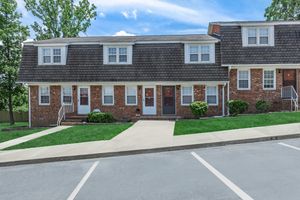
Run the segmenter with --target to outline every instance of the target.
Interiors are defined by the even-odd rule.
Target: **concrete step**
[[[144,120],[174,120],[181,119],[181,117],[175,116],[140,116],[139,119]]]
[[[61,125],[69,126],[76,125],[82,125],[87,123],[85,122],[77,122],[67,121],[63,121],[62,120]]]

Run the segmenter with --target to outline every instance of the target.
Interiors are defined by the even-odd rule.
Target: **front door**
[[[143,114],[146,115],[156,115],[156,94],[155,86],[144,86],[143,89]]]
[[[78,87],[78,114],[88,114],[90,111],[90,88],[88,87]]]
[[[284,69],[283,72],[283,87],[286,86],[294,86],[294,88],[297,92],[296,84],[297,86],[296,81],[296,70],[294,69]]]
[[[175,115],[175,86],[162,86],[162,92],[163,114],[168,115]]]

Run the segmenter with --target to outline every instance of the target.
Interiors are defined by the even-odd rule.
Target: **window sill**
[[[49,104],[45,104],[39,103],[39,106],[50,106],[50,102]]]

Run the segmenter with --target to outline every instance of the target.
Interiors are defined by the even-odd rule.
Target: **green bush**
[[[88,122],[99,123],[111,123],[115,121],[114,116],[113,118],[112,114],[108,113],[96,112],[92,112],[88,114]]]
[[[270,108],[270,103],[266,101],[263,100],[259,100],[256,102],[256,106],[255,104],[257,112],[261,113],[268,112]]]
[[[229,106],[229,111],[231,116],[238,116],[236,115],[241,114],[245,112],[248,108],[249,104],[247,102],[240,100],[229,100],[231,101],[227,102],[228,108]]]
[[[200,101],[196,101],[192,103],[191,102],[190,107],[192,112],[196,117],[200,117],[206,114],[208,109],[208,106],[206,102]]]

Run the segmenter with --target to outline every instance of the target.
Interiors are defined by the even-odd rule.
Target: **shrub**
[[[227,104],[229,108],[230,115],[234,116],[238,116],[236,115],[241,114],[245,112],[248,108],[249,104],[247,102],[240,100],[230,100]]]
[[[113,118],[112,114],[108,113],[96,112],[92,112],[88,114],[88,122],[99,123],[111,123],[115,121],[114,116]]]
[[[206,114],[208,109],[208,106],[206,102],[200,101],[196,101],[192,103],[191,102],[190,107],[192,112],[196,117],[200,117]]]
[[[270,108],[270,103],[263,100],[259,100],[256,102],[256,106],[255,104],[257,112],[262,113],[267,112]]]

